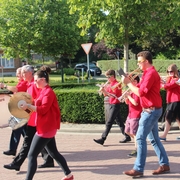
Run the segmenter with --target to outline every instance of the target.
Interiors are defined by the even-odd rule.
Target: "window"
[[[9,59],[5,58],[3,58],[0,54],[0,66],[3,66],[5,68],[14,68],[14,59],[12,58]]]

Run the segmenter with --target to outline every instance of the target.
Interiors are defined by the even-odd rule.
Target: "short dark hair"
[[[142,57],[146,59],[146,61],[147,59],[150,64],[153,64],[152,59],[152,54],[148,51],[142,51],[138,53],[137,56],[138,57]]]
[[[106,71],[105,75],[108,76],[112,76],[112,74],[115,78],[116,76],[115,70],[109,69],[110,70]]]

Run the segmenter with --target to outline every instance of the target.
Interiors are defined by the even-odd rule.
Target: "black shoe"
[[[38,166],[38,168],[45,168],[54,167],[54,163],[45,163],[43,164]]]
[[[132,138],[126,138],[121,141],[118,142],[120,143],[125,143],[132,140],[130,139]]]
[[[102,138],[100,139],[95,140],[97,139],[92,139],[97,143],[103,145],[104,144],[104,140]]]
[[[15,165],[11,163],[12,164],[6,165],[4,165],[4,168],[8,169],[13,170],[19,171],[20,170],[20,166]]]
[[[4,151],[3,154],[7,155],[11,155],[15,156],[16,155],[16,151],[7,150],[9,151]]]

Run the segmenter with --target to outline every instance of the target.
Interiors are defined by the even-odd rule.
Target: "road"
[[[72,172],[74,174],[75,180],[115,180],[119,179],[120,180],[132,179],[131,177],[125,176],[122,172],[126,170],[132,169],[135,158],[128,158],[127,155],[130,151],[134,149],[134,143],[132,142],[121,144],[118,142],[124,137],[119,133],[110,133],[104,145],[105,146],[98,145],[92,139],[101,137],[101,133],[87,133],[73,132],[73,126],[72,129],[72,133],[70,130],[66,132],[62,125],[62,130],[59,131],[56,136],[56,140],[58,149],[65,157]],[[151,174],[152,170],[158,168],[157,158],[153,150],[152,146],[148,143],[148,152],[144,174],[145,175],[141,179],[151,180],[157,178],[161,180],[169,179],[178,180],[180,179],[180,142],[175,139],[179,135],[179,131],[172,131],[168,134],[167,141],[163,143],[168,154],[170,162],[171,172],[172,173],[155,176]],[[26,175],[27,168],[27,164],[28,160],[26,159],[19,172],[12,170],[3,169],[3,165],[12,162],[12,156],[7,156],[3,155],[3,151],[8,149],[9,139],[11,132],[11,128],[7,128],[3,129],[0,129],[1,144],[0,147],[0,157],[1,161],[0,172],[0,180],[10,180],[14,179],[19,180],[24,180]],[[33,180],[60,180],[64,175],[60,167],[55,163],[55,168],[39,169],[38,168]],[[38,164],[44,163],[42,159],[39,155],[38,160]],[[22,143],[22,138],[19,147],[19,149]]]

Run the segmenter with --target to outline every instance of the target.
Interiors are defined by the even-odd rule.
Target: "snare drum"
[[[0,120],[0,127],[7,127],[8,125],[8,119],[12,116],[10,112],[9,113],[8,104],[11,96],[7,94],[0,94],[0,117],[1,115]]]

